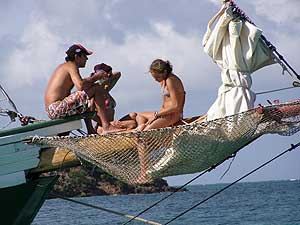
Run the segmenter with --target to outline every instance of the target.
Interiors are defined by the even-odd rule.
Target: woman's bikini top
[[[170,96],[170,94],[166,84],[166,80],[164,80],[162,81],[161,92],[163,96],[171,97]]]
[[[161,88],[161,92],[163,96],[171,97],[170,96],[170,94],[166,84],[166,80],[163,80],[162,83]],[[186,94],[185,90],[184,92],[184,96]]]

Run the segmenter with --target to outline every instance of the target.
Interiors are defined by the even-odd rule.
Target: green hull
[[[36,215],[44,202],[48,194],[52,189],[58,178],[58,176],[53,177],[45,177],[36,179],[23,184],[11,187],[5,188],[0,189],[0,193],[1,205],[0,209],[1,213],[1,224],[10,225],[30,225]]]

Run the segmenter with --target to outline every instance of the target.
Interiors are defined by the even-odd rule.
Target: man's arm
[[[71,77],[72,81],[77,89],[81,91],[89,88],[99,79],[103,79],[103,78],[107,77],[107,73],[103,71],[101,71],[93,75],[92,77],[82,78],[79,72],[79,70],[75,65],[71,65],[68,67],[68,71]]]
[[[100,79],[104,80],[105,82],[108,78],[108,74],[104,71],[99,71],[101,72],[98,72],[89,77],[83,79],[83,89],[88,89],[92,86],[95,85],[95,82]]]
[[[107,92],[108,91],[109,92],[115,85],[121,76],[121,72],[113,72],[108,78],[108,79],[103,82],[102,85],[104,87],[108,87],[106,88],[105,88]]]
[[[79,70],[75,65],[71,64],[69,64],[67,68],[68,71],[67,71],[70,75],[72,81],[77,89],[78,90],[80,91],[83,90],[83,80],[80,74],[79,75]]]

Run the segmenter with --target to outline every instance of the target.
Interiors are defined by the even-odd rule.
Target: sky
[[[89,76],[95,64],[103,62],[110,64],[114,70],[121,71],[122,76],[111,93],[117,101],[116,119],[133,111],[157,111],[161,103],[160,87],[147,72],[150,64],[156,58],[168,59],[173,65],[174,72],[182,79],[187,93],[184,117],[205,114],[217,96],[217,90],[221,83],[219,67],[203,52],[202,41],[208,21],[221,8],[220,0],[179,0],[175,1],[159,0],[61,0],[13,0],[0,2],[0,84],[4,87],[23,114],[42,119],[47,119],[43,104],[43,97],[47,82],[57,65],[64,62],[65,52],[70,45],[78,42],[95,52],[90,56],[85,68],[80,70],[83,77]],[[298,54],[300,49],[300,0],[282,0],[270,1],[256,0],[248,1],[236,0],[236,2],[255,23],[296,71],[300,72],[300,63]],[[291,143],[299,142],[299,133],[291,137],[282,137],[278,135],[265,135],[238,153],[229,171],[223,179],[219,179],[229,165],[230,160],[198,180],[193,184],[231,182],[288,148]],[[254,181],[292,179],[300,179],[300,149],[292,151],[243,181]],[[282,68],[276,64],[257,71],[253,74],[253,91],[258,92],[291,86],[293,80],[288,74],[282,75]],[[257,96],[256,105],[260,103],[266,105],[268,100],[278,99],[282,102],[299,98],[300,88],[286,91]],[[181,185],[197,174],[166,178],[170,185]]]

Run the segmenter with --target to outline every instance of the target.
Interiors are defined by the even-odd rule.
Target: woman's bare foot
[[[123,129],[121,128],[126,128],[122,122],[123,121],[111,121],[110,124],[115,127],[119,128]]]
[[[104,129],[104,128],[99,126],[97,129],[97,133],[100,135],[103,135],[113,133],[122,132],[126,130],[127,129],[118,128],[114,126],[110,125],[108,128]]]
[[[133,130],[136,131],[143,131],[145,129],[146,125],[147,124],[142,124],[138,126]]]
[[[100,136],[103,132],[103,128],[99,126],[97,128],[97,132]]]
[[[122,121],[114,121],[110,122],[110,124],[118,128],[128,129],[128,130],[136,128],[136,122],[133,120],[126,120]]]

